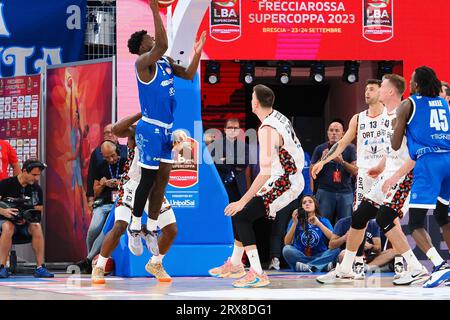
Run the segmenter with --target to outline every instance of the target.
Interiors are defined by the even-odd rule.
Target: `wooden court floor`
[[[0,280],[0,300],[7,300],[25,299],[30,300],[211,300],[356,300],[450,300],[450,286],[430,289],[425,289],[420,286],[405,286],[399,287],[392,284],[392,273],[373,274],[364,280],[358,280],[350,284],[328,285],[320,285],[315,281],[315,277],[320,274],[285,272],[269,272],[271,285],[265,288],[249,289],[236,289],[231,286],[232,279],[218,279],[210,277],[175,277],[171,284],[159,283],[153,278],[131,278],[107,277],[106,285],[92,285],[88,275],[72,275],[61,273],[52,279],[38,279],[28,276],[13,276],[7,279]]]

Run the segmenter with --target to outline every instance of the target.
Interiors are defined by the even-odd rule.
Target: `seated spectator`
[[[376,221],[371,219],[366,229],[366,235],[358,250],[354,265],[355,279],[365,279],[365,270],[375,270],[386,265],[392,261],[396,255],[394,249],[389,249],[381,252],[381,244],[380,229]],[[333,234],[329,244],[329,249],[341,248],[342,250],[338,257],[338,262],[341,262],[345,253],[345,246],[347,235],[351,225],[351,217],[348,217],[341,219],[336,223]],[[396,267],[396,274],[402,272],[397,269]],[[399,263],[403,264],[401,258]]]
[[[117,145],[110,141],[104,141],[101,145],[101,150],[104,160],[100,165],[94,177],[94,194],[95,198],[93,214],[86,238],[87,250],[88,254],[85,259],[77,263],[80,269],[81,273],[91,273],[92,269],[92,261],[97,254],[99,254],[104,237],[102,230],[116,198],[118,194],[118,186],[121,174],[123,173],[125,163],[127,158],[121,157],[120,152]]]
[[[351,177],[357,174],[358,170],[356,166],[356,149],[354,145],[350,143],[345,149],[343,153],[334,160],[326,164],[323,169],[318,175],[314,182],[313,190],[317,190],[315,195],[319,203],[320,209],[325,215],[326,218],[333,223],[338,220],[344,217],[351,216],[354,196]],[[344,125],[337,120],[330,123],[327,133],[328,135],[328,141],[316,147],[311,158],[311,164],[315,164],[327,154],[331,147],[343,137],[344,133]],[[336,211],[336,217],[333,215]]]
[[[304,272],[328,271],[332,269],[334,260],[335,261],[340,249],[328,250],[327,241],[332,238],[333,228],[329,220],[323,217],[319,209],[317,200],[312,196],[304,196],[300,201],[301,207],[293,212],[290,225],[284,241],[283,256],[293,271]]]
[[[23,219],[14,219],[18,212],[18,208],[0,208],[0,227],[1,231],[0,242],[0,278],[9,278],[9,273],[5,267],[9,252],[11,248],[13,236],[18,235],[32,238],[32,247],[35,254],[37,267],[34,272],[34,277],[41,278],[50,278],[55,276],[45,268],[44,261],[44,238],[41,225],[40,223],[30,223]],[[22,170],[17,176],[5,179],[0,182],[0,196],[3,201],[7,198],[23,198],[28,197],[34,208],[42,213],[43,209],[43,193],[41,187],[37,184],[40,178],[41,173],[45,169],[46,165],[35,159],[29,159],[24,162]]]
[[[94,198],[94,184],[95,172],[97,172],[104,159],[101,152],[101,146],[99,146],[91,153],[88,172],[87,179],[87,183],[86,194],[90,211],[92,212],[93,208]],[[112,124],[109,124],[104,127],[103,136],[103,141],[111,141],[115,143],[119,146],[120,154],[121,158],[126,159],[127,157],[127,145],[118,144],[118,137],[112,133]]]
[[[8,166],[11,166],[13,170],[13,176],[17,176],[21,172],[20,167],[15,149],[10,145],[8,141],[0,139],[0,180],[6,179],[8,176]]]
[[[280,270],[280,259],[282,255],[283,239],[286,234],[286,229],[293,211],[299,207],[299,199],[295,199],[289,204],[277,213],[275,220],[272,223],[271,235],[270,244],[270,252],[271,262],[268,268],[269,270],[271,269]],[[312,195],[312,192],[310,182],[309,168],[310,164],[310,157],[307,152],[304,152],[305,164],[302,172],[305,182],[305,186],[300,198],[305,195]]]

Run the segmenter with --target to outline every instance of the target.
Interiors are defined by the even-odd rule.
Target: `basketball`
[[[171,5],[176,1],[174,0],[159,0],[158,3],[159,7],[161,8],[165,8]]]
[[[114,261],[112,258],[108,258],[107,262],[105,266],[105,275],[107,275],[114,271],[114,266],[115,268]],[[99,255],[96,255],[93,260],[92,263],[92,267],[94,268],[97,262],[98,258]]]

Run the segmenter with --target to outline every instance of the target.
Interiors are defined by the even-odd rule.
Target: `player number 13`
[[[446,110],[442,109],[431,109],[430,112],[430,128],[434,128],[438,131],[442,131],[447,132],[449,128],[447,119]]]

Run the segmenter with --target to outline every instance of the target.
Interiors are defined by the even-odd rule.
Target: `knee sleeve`
[[[259,197],[255,197],[244,207],[242,211],[233,216],[236,230],[238,235],[239,239],[235,239],[241,242],[244,246],[255,245],[256,241],[255,233],[253,227],[253,223],[258,219],[265,216],[265,209],[263,204],[263,200]]]
[[[439,201],[438,201],[435,209],[433,212],[434,217],[439,226],[441,227],[449,223],[450,222],[449,217],[449,211],[448,213],[449,206],[444,204]]]
[[[133,215],[137,217],[141,217],[152,186],[154,182],[156,176],[157,170],[153,170],[149,169],[141,168],[141,178],[138,186],[135,193],[135,197],[133,207]]]
[[[367,223],[376,216],[378,209],[370,203],[367,201],[363,200],[359,206],[356,211],[353,212],[352,217],[352,225],[351,223],[352,228],[359,230],[366,228]]]
[[[409,213],[409,221],[408,225],[410,230],[410,232],[412,232],[417,229],[421,229],[424,228],[424,224],[426,216],[428,209],[414,208],[410,208]]]
[[[376,221],[379,226],[384,233],[386,233],[390,231],[395,225],[394,220],[398,217],[398,213],[393,209],[389,207],[385,206],[381,206],[376,216]]]

